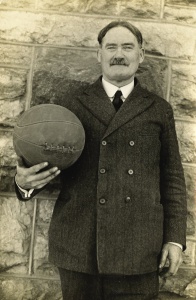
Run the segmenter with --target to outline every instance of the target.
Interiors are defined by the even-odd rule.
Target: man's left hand
[[[163,246],[160,263],[159,267],[160,275],[160,276],[165,277],[167,277],[175,275],[177,272],[179,267],[183,260],[182,257],[182,251],[180,247],[171,243],[166,243],[168,244],[164,244]],[[166,264],[167,260],[169,261],[169,266],[166,272],[162,271],[162,270]]]

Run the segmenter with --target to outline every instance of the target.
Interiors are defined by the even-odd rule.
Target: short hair
[[[143,42],[143,38],[141,33],[138,28],[137,28],[133,25],[130,23],[126,21],[113,21],[107,25],[99,32],[98,37],[98,41],[101,46],[102,42],[102,41],[107,32],[111,29],[117,27],[122,27],[126,28],[135,36],[137,40],[139,45],[142,46]]]

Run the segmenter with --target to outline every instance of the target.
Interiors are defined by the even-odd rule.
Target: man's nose
[[[120,56],[120,58],[124,56],[123,54],[122,47],[117,47],[115,54],[115,57],[119,58]]]

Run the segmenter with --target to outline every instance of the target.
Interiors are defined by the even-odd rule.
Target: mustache
[[[114,65],[123,65],[128,66],[128,64],[124,58],[115,58],[111,60],[110,64],[111,66]]]

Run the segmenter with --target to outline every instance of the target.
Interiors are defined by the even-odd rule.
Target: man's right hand
[[[17,162],[17,173],[15,178],[18,185],[22,188],[26,190],[33,189],[40,189],[50,182],[53,179],[60,174],[60,170],[56,167],[55,167],[45,170],[41,172],[40,171],[48,166],[48,162],[41,163],[28,168],[26,167],[25,166],[21,157],[18,157]]]

